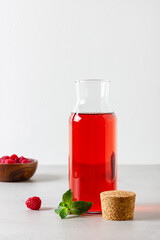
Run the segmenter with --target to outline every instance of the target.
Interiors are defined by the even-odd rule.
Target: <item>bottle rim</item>
[[[75,83],[86,82],[106,82],[110,83],[111,81],[107,79],[78,79],[80,80],[75,80]]]

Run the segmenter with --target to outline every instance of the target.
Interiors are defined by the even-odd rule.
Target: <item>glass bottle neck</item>
[[[77,98],[77,104],[74,112],[85,113],[107,113],[112,112],[112,110],[110,106],[108,101],[109,85],[109,81],[103,80],[93,79],[91,80],[80,80],[76,82]]]

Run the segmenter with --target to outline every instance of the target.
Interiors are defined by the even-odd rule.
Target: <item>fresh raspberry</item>
[[[41,206],[41,199],[39,197],[33,196],[35,197],[31,197],[27,199],[26,203],[25,203],[28,208],[32,210],[39,210]]]
[[[21,163],[23,159],[25,159],[22,155],[18,160],[19,163]]]
[[[19,157],[15,154],[11,155],[10,157],[8,156],[4,156],[1,158],[0,159],[0,163],[10,164],[23,163],[21,164],[25,163],[29,163],[33,162],[29,159],[22,156],[19,158],[17,158]]]
[[[2,160],[9,159],[9,156],[4,156],[0,159]]]
[[[5,160],[3,159],[1,159],[0,163],[5,163]]]
[[[11,159],[8,159],[4,160],[4,163],[7,164],[14,164],[15,162],[15,161]]]
[[[25,158],[21,161],[22,165],[24,163],[29,163],[32,162],[28,159],[25,159]]]
[[[18,158],[19,157],[15,154],[14,154],[9,157],[9,158],[17,162]]]

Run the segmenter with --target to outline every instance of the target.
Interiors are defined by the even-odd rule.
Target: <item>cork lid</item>
[[[136,194],[134,192],[122,190],[115,190],[111,191],[106,191],[101,193],[101,195],[105,196],[106,197],[122,198],[124,198],[136,196]]]
[[[101,200],[102,212],[103,218],[110,220],[118,220],[116,221],[123,220],[129,220],[133,219],[134,215],[135,201],[136,195],[134,192],[121,190],[112,190],[114,191],[109,191],[101,192],[100,194]]]

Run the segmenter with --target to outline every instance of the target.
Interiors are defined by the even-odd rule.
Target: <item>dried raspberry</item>
[[[15,161],[11,159],[8,159],[4,160],[4,163],[7,164],[14,164],[15,162]]]
[[[39,210],[41,206],[41,199],[39,197],[33,196],[35,197],[31,197],[27,199],[26,203],[25,203],[28,208],[34,210]]]
[[[9,158],[16,161],[18,160],[18,156],[15,154],[14,154],[9,157]]]

